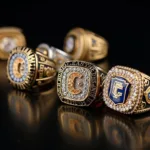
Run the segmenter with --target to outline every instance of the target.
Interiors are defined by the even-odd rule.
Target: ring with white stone
[[[44,43],[40,44],[37,48],[37,50],[42,50],[40,51],[47,50],[48,54],[47,52],[49,58],[53,60],[56,64],[57,69],[59,69],[62,64],[67,61],[72,60],[72,59],[71,55],[70,55],[63,51],[59,49],[52,46],[48,46],[50,45]]]
[[[64,43],[64,51],[71,55],[72,56],[74,60],[94,61],[100,60],[104,58],[108,55],[108,42],[103,37],[96,34],[90,31],[80,28],[74,28],[66,35]]]
[[[39,87],[46,84],[51,82],[55,77],[57,73],[55,63],[47,57],[43,51],[43,53],[39,51],[35,51],[29,48],[23,47],[17,47],[13,50],[12,50],[8,59],[7,66],[7,75],[10,82],[15,88],[23,90],[30,90],[34,88]]]
[[[59,97],[62,102],[68,104],[78,106],[90,106],[100,95],[101,94],[104,81],[106,74],[107,73],[100,68],[91,63],[83,61],[77,61],[73,60],[75,61],[69,61],[64,63],[64,64],[59,70],[57,80],[57,92]]]
[[[134,69],[127,67],[119,66],[115,66],[109,71],[107,75],[104,83],[103,96],[105,103],[110,108],[125,114],[133,114],[142,113],[150,110],[150,77],[146,75],[135,69]]]
[[[16,47],[19,46],[26,46],[26,41],[25,37],[22,32],[21,29],[14,27],[4,27],[0,28],[0,59],[6,60],[7,58],[8,60],[9,54],[11,51],[12,50]]]

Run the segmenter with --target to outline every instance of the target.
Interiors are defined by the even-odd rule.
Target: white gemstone
[[[15,56],[12,56],[12,60],[16,59],[15,58]]]
[[[131,104],[133,103],[130,101],[128,101],[129,106]]]
[[[10,37],[6,37],[2,39],[0,45],[0,49],[5,50],[3,51],[9,52],[17,46],[16,41],[16,39]]]
[[[63,92],[64,95],[67,95],[67,92]]]
[[[9,68],[10,71],[14,70],[12,68],[12,64]]]
[[[65,83],[63,83],[62,85],[63,89],[65,87]]]
[[[80,68],[77,68],[77,71],[80,71]]]
[[[11,72],[10,70],[10,74],[13,74],[12,70]]]
[[[129,76],[132,78],[135,76],[132,74]]]
[[[75,42],[74,38],[70,36],[66,41],[66,51],[70,53],[73,51]]]
[[[11,76],[12,80],[14,77],[12,74]]]

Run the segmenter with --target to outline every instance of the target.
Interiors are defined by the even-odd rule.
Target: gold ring
[[[115,66],[109,71],[106,77],[106,79],[104,83],[104,87],[103,94],[104,100],[107,106],[115,110],[125,114],[133,114],[142,113],[150,110],[150,77],[139,71],[138,70],[127,67],[119,66]]]
[[[49,58],[53,60],[56,64],[57,71],[63,63],[67,61],[72,60],[72,57],[70,55],[63,51],[59,49],[52,46],[48,46],[50,45],[44,43],[40,44],[37,48],[37,50],[42,50],[40,51],[45,50],[49,51],[48,52],[48,54]]]
[[[100,95],[103,84],[106,74],[107,73],[100,68],[91,63],[83,61],[67,61],[69,62],[65,62],[63,66],[60,69],[58,73],[57,82],[57,92],[59,97],[62,102],[68,104],[78,106],[90,106]]]
[[[19,89],[26,90],[30,90],[33,88],[39,87],[48,83],[49,83],[55,78],[56,74],[56,70],[55,63],[51,60],[49,59],[47,55],[45,55],[45,51],[35,51],[29,48],[23,47],[18,47],[11,51],[8,61],[7,66],[7,75],[10,82],[14,87]]]
[[[65,51],[72,56],[74,60],[75,60],[94,61],[102,59],[106,57],[108,53],[108,42],[102,37],[90,31],[82,29],[83,28],[74,28],[67,34],[64,43],[64,51]]]
[[[0,29],[0,59],[6,60],[6,58],[7,60],[9,56],[9,52],[15,48],[15,47],[20,46],[26,46],[26,40],[24,35],[23,34],[21,29],[14,27],[3,27],[1,28]]]

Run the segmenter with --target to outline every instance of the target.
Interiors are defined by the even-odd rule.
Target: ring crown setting
[[[138,108],[138,107],[142,100],[143,92],[144,87],[142,77],[139,71],[127,67],[117,66],[115,67],[113,67],[108,73],[107,77],[106,77],[103,91],[103,95],[105,103],[110,108],[123,113],[127,114],[131,114],[135,112]]]

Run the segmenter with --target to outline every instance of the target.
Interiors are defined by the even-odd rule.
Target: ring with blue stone
[[[15,88],[23,90],[30,90],[33,88],[39,87],[43,85],[45,85],[51,82],[56,76],[56,66],[54,62],[50,59],[49,58],[45,53],[40,51],[36,51],[26,47],[16,47],[16,48],[12,50],[8,59],[7,66],[7,76],[10,82]]]
[[[108,107],[115,110],[125,114],[133,114],[142,113],[150,110],[150,77],[147,75],[135,69],[129,68],[130,67],[119,66],[115,66],[109,71],[107,75],[104,83],[103,96],[105,103]]]

